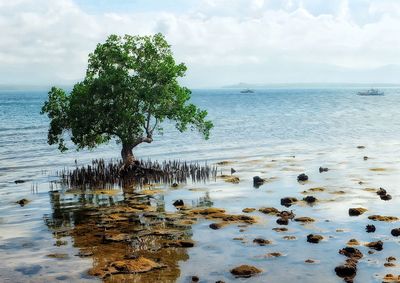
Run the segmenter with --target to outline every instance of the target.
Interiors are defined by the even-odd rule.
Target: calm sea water
[[[334,204],[333,194],[325,196],[326,201],[315,207],[298,207],[295,212],[320,219],[318,225],[304,229],[296,226],[293,232],[299,239],[311,231],[317,231],[329,238],[338,227],[355,233],[345,233],[345,237],[335,236],[318,249],[293,242],[279,246],[280,241],[267,251],[280,251],[293,257],[265,262],[259,259],[260,247],[240,246],[235,242],[225,240],[238,236],[238,227],[230,227],[211,238],[207,221],[193,227],[193,238],[199,246],[189,251],[189,259],[180,263],[181,271],[179,281],[184,282],[198,271],[206,281],[223,279],[230,282],[229,268],[246,260],[268,271],[265,276],[251,281],[276,280],[283,282],[342,282],[333,272],[334,266],[345,260],[336,253],[351,238],[356,237],[368,241],[378,238],[387,239],[387,231],[369,238],[364,235],[365,218],[356,225],[348,220],[347,210],[350,205],[367,206],[371,211],[395,214],[400,203],[396,198],[400,193],[396,187],[399,183],[400,137],[400,88],[384,88],[385,97],[363,97],[355,95],[358,88],[292,89],[259,89],[254,94],[241,94],[238,89],[193,90],[192,101],[200,107],[207,110],[215,125],[210,140],[205,141],[195,132],[180,134],[170,125],[166,125],[163,137],[158,135],[152,145],[140,145],[135,152],[138,158],[199,160],[211,163],[223,160],[231,160],[242,181],[233,191],[231,184],[212,183],[204,188],[216,207],[226,207],[231,213],[240,213],[244,207],[278,206],[280,197],[290,195],[301,197],[301,191],[314,186],[328,186],[332,191],[343,190],[350,195],[350,199],[339,197],[340,203]],[[53,251],[54,238],[42,219],[55,213],[49,197],[49,180],[54,179],[54,171],[79,163],[84,165],[94,158],[119,158],[119,146],[111,143],[90,151],[59,153],[56,147],[46,144],[48,119],[38,113],[47,96],[46,91],[0,91],[0,256],[8,263],[0,266],[0,280],[9,282],[58,280],[89,281],[97,279],[85,277],[84,270],[91,266],[91,260],[74,258],[56,264],[45,255]],[[385,273],[382,261],[387,256],[396,255],[400,249],[396,240],[389,240],[389,254],[381,254],[369,261],[362,262],[358,277],[367,282],[380,279]],[[204,192],[178,191],[166,193],[163,198],[167,210],[173,210],[172,201],[180,197],[190,202],[204,197]],[[395,200],[382,207],[382,202],[363,190],[365,186],[389,188]],[[271,186],[255,192],[251,184],[252,176],[257,175],[278,178]],[[263,235],[272,237],[270,224],[264,224],[248,230],[247,238]],[[307,172],[314,182],[300,188],[295,179],[300,172]],[[315,258],[322,263],[315,270],[303,265],[303,255]],[[14,202],[24,197],[33,201],[22,209]],[[325,175],[317,173],[320,164],[334,169]],[[291,263],[291,272],[285,272],[284,263]],[[390,230],[394,224],[376,224]],[[71,199],[67,199],[65,206],[77,205]],[[270,218],[262,218],[262,223],[274,223]],[[358,145],[366,145],[366,151],[357,150]],[[23,184],[14,184],[17,179],[28,180]],[[372,157],[367,163],[363,159],[364,154]],[[338,220],[333,225],[324,220]],[[197,188],[195,184],[188,184],[188,188]],[[364,187],[359,185],[359,180],[365,183]],[[400,271],[396,268],[387,273]],[[276,275],[272,270],[280,270]]]

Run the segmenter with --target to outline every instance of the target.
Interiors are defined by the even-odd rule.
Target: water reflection
[[[55,239],[59,242],[65,237],[71,237],[74,247],[79,249],[78,256],[93,258],[93,267],[89,270],[89,274],[99,277],[108,282],[119,282],[123,281],[136,282],[154,282],[160,279],[164,282],[175,282],[180,276],[178,261],[185,261],[189,258],[186,249],[194,244],[191,240],[192,232],[191,226],[195,221],[186,215],[183,210],[175,213],[167,212],[163,196],[158,194],[151,194],[152,188],[138,191],[136,186],[132,185],[119,190],[99,191],[80,191],[63,188],[49,192],[52,213],[44,216],[45,223],[52,231]],[[213,204],[207,192],[193,206],[209,206]]]

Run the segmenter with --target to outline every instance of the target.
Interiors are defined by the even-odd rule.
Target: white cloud
[[[91,14],[83,10],[71,0],[16,0],[12,1],[0,0],[0,29],[2,33],[0,44],[0,83],[42,84],[75,82],[84,75],[88,53],[110,33],[147,34],[157,32],[163,32],[171,44],[178,59],[187,63],[189,70],[186,82],[193,86],[218,85],[248,80],[253,82],[316,81],[329,79],[328,75],[340,79],[337,74],[332,76],[335,66],[365,70],[392,64],[400,64],[400,20],[399,16],[400,2],[391,0],[333,0],[328,2],[317,0],[254,0],[250,1],[204,0],[187,11],[179,13],[157,11],[137,13],[128,11],[124,13],[108,12]],[[346,73],[346,79],[351,79],[351,74]],[[326,77],[321,76],[321,72],[326,72]]]

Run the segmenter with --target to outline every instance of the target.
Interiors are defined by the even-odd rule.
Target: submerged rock
[[[211,223],[209,226],[211,229],[216,230],[220,229],[226,224],[220,223]]]
[[[27,181],[23,180],[17,179],[19,180],[15,180],[14,183],[17,184],[25,183]]]
[[[357,239],[350,239],[347,243],[347,245],[352,246],[356,245],[360,245],[360,244]]]
[[[310,204],[313,203],[314,203],[318,200],[313,196],[307,196],[303,198],[303,200]]]
[[[186,248],[193,247],[194,245],[194,241],[190,240],[176,240],[174,241],[169,241],[165,243],[164,242],[164,247],[179,247]]]
[[[379,241],[367,243],[366,246],[372,249],[374,249],[378,251],[381,251],[383,248],[383,242],[379,240]]]
[[[302,173],[303,174],[298,175],[297,179],[299,182],[303,182],[308,181],[309,178],[308,177],[306,174]]]
[[[198,276],[192,276],[191,280],[192,278],[192,282],[199,282],[199,280],[200,280]]]
[[[20,205],[22,207],[29,203],[30,201],[24,198],[22,199],[17,201],[16,203]]]
[[[319,243],[323,238],[324,237],[320,235],[310,234],[307,237],[307,242],[312,243]]]
[[[395,228],[391,230],[391,235],[396,237],[400,236],[400,228]]]
[[[268,245],[272,243],[270,240],[268,240],[261,238],[257,238],[253,240],[253,243],[255,243],[261,246],[263,246]]]
[[[242,277],[247,278],[260,273],[263,271],[253,266],[247,265],[242,265],[232,269],[230,272],[237,277]]]
[[[250,213],[255,211],[257,209],[253,208],[246,208],[241,211],[245,213]]]
[[[179,199],[181,200],[177,200],[172,204],[175,206],[184,206],[184,204],[183,200]]]
[[[329,169],[328,168],[320,167],[319,166],[319,171],[320,173],[324,172],[328,172]]]
[[[282,218],[278,218],[276,221],[277,224],[282,225],[288,225],[288,220],[289,222],[288,218],[284,218],[280,217]]]
[[[367,233],[372,233],[376,231],[376,227],[373,225],[368,224],[367,226],[366,224],[366,229],[365,227]]]
[[[299,218],[295,218],[294,221],[299,222],[308,223],[316,221],[312,218],[308,217],[297,217]]]
[[[389,194],[385,194],[387,195],[380,195],[380,199],[386,201],[393,199],[391,198],[393,197]]]
[[[286,198],[282,198],[281,201],[281,205],[288,207],[292,205],[293,204],[298,201],[295,197],[284,197]]]
[[[271,229],[277,232],[284,232],[288,231],[288,229],[284,227],[275,227],[277,228],[273,228]]]
[[[234,184],[238,184],[240,181],[239,177],[235,176],[231,176],[223,175],[221,176],[225,182],[234,183]]]
[[[349,211],[348,212],[350,216],[358,216],[362,214],[367,211],[367,209],[359,207],[360,208],[349,208]]]
[[[265,180],[258,176],[254,176],[253,179],[253,185],[254,187],[258,187],[264,184]]]
[[[273,207],[262,207],[264,208],[260,208],[259,211],[265,214],[275,214],[279,213],[279,210]]]
[[[386,221],[384,222],[398,221],[398,217],[392,216],[373,215],[369,216],[368,219],[375,221]]]

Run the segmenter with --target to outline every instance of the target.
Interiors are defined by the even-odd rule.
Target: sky
[[[177,61],[185,63],[189,68],[182,83],[189,87],[218,87],[242,82],[258,84],[291,83],[400,83],[400,0],[394,0],[12,0],[0,0],[0,85],[71,85],[83,78],[86,70],[88,54],[93,51],[97,43],[104,41],[111,34],[147,35],[162,32],[171,45]]]

